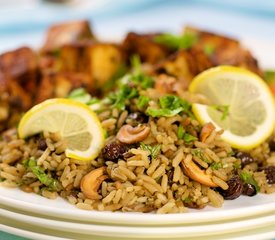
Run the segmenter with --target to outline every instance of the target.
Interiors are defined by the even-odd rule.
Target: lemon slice
[[[62,138],[66,140],[68,145],[65,151],[66,156],[72,158],[80,160],[91,160],[97,157],[104,144],[104,133],[101,124],[96,115],[89,107],[82,103],[68,99],[57,98],[53,99],[47,100],[31,108],[22,118],[18,127],[18,133],[20,138],[25,138],[44,131],[53,132],[59,132]]]
[[[192,110],[200,123],[204,124],[211,121],[217,128],[225,130],[221,137],[230,144],[235,148],[247,150],[257,146],[266,140],[271,134],[274,128],[275,116],[275,112],[274,101],[270,90],[264,81],[257,75],[247,70],[241,68],[230,66],[220,66],[205,71],[200,74],[194,79],[189,87],[189,92],[203,94],[211,102],[210,105],[192,104]]]

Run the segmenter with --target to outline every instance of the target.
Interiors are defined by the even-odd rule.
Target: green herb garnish
[[[155,159],[158,155],[159,154],[161,149],[161,145],[157,144],[159,145],[150,146],[152,145],[144,144],[142,141],[140,144],[140,148],[143,150],[148,151],[150,154],[152,159]]]
[[[153,108],[151,107],[147,108],[146,113],[147,114],[150,116],[155,117],[160,117],[164,116],[165,117],[169,117],[174,116],[181,112],[184,112],[188,114],[191,114],[190,109],[191,109],[191,105],[186,101],[176,96],[172,95],[168,95],[163,97],[162,96],[159,100],[160,109]]]
[[[138,96],[138,91],[136,88],[132,88],[127,85],[123,85],[119,90],[113,93],[109,94],[108,98],[110,99],[113,104],[113,107],[118,109],[121,110],[125,110],[126,105],[125,104],[127,100],[134,98]]]
[[[192,149],[191,152],[193,155],[199,158],[203,161],[207,163],[211,163],[210,162],[207,157],[205,157],[203,150],[199,148],[195,148],[197,149]]]
[[[83,103],[87,105],[91,105],[100,102],[100,100],[91,96],[84,88],[80,88],[73,90],[68,96],[69,99],[75,100]]]
[[[217,170],[222,168],[223,166],[221,162],[213,162],[210,166],[212,170]]]
[[[252,174],[248,172],[242,171],[239,175],[242,181],[245,183],[253,185],[255,187],[257,194],[260,190],[260,187],[258,185],[256,181],[252,175]]]
[[[137,104],[137,107],[140,109],[142,109],[147,106],[150,100],[151,99],[147,96],[139,96]]]
[[[177,132],[177,135],[178,139],[183,139],[185,132],[185,130],[182,125],[179,125]]]
[[[198,140],[198,138],[190,134],[186,133],[185,133],[183,137],[184,142],[187,144],[188,144],[194,141]]]
[[[25,160],[23,161],[23,165],[27,168],[29,168],[42,184],[43,184],[51,191],[60,191],[62,188],[60,182],[55,179],[51,177],[46,174],[44,169],[38,166],[36,160],[33,158],[29,158],[31,159]]]
[[[169,48],[176,50],[183,49],[187,49],[185,50],[192,48],[194,44],[195,44],[198,42],[198,38],[196,34],[187,32],[182,35],[175,35],[166,33],[164,34],[159,35],[154,38],[154,41],[157,43],[162,44],[168,47]]]

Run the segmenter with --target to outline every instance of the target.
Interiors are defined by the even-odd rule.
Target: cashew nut
[[[212,181],[211,176],[205,173],[205,171],[201,170],[192,160],[192,158],[186,158],[182,160],[182,166],[187,176],[188,176],[192,179],[204,185],[211,187],[217,187],[217,184]]]
[[[214,129],[215,131],[215,126],[210,122],[208,123],[206,123],[202,128],[200,135],[200,139],[202,142],[206,142],[205,141],[209,136],[212,132]]]
[[[141,141],[145,139],[149,134],[150,132],[150,128],[147,126],[143,125],[139,125],[135,127],[133,127],[130,125],[125,125],[121,127],[117,134],[117,138],[120,142],[128,144],[136,143]]]
[[[82,193],[88,198],[93,200],[100,199],[98,192],[97,192],[101,184],[108,176],[103,174],[106,170],[106,167],[101,167],[94,170],[93,170],[83,177],[81,181],[80,186]]]

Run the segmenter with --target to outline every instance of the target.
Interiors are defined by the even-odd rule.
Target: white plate
[[[4,224],[0,224],[0,230],[16,235],[33,239],[40,240],[67,240],[71,239],[84,240],[120,240],[124,239],[133,240],[140,240],[140,238],[135,238],[135,236],[124,238],[112,236],[111,237],[105,236],[96,236],[92,234],[74,233],[64,231],[61,229],[55,230],[51,230],[44,227],[33,226],[26,221],[22,222],[14,220],[9,219],[1,216],[1,219]],[[218,240],[222,239],[224,240],[228,239],[233,240],[248,240],[255,239],[259,240],[263,239],[264,240],[271,239],[275,237],[275,232],[274,225],[254,229],[250,229],[245,231],[241,231],[233,233],[202,236],[196,237],[192,237],[192,240]],[[169,240],[174,239],[189,239],[191,238],[185,235],[179,238],[175,238],[170,236],[167,238],[162,238],[163,240],[165,239]],[[143,239],[148,239],[155,240],[160,239],[148,236],[147,236]]]
[[[175,214],[157,215],[153,213],[133,213],[111,212],[89,211],[78,209],[66,201],[60,198],[53,200],[48,199],[32,193],[26,193],[18,189],[13,189],[0,187],[0,201],[3,205],[33,213],[48,216],[82,221],[130,225],[161,225],[184,224],[208,222],[221,220],[234,219],[267,213],[275,210],[275,194],[267,195],[259,194],[253,197],[242,196],[235,200],[231,201],[225,201],[223,208],[215,208],[207,207],[201,210],[191,210],[187,213],[179,214]]]
[[[211,224],[203,224],[184,226],[171,226],[167,227],[163,226],[156,227],[150,226],[114,226],[100,225],[88,223],[79,223],[67,221],[60,221],[26,215],[16,212],[11,211],[8,209],[0,209],[0,216],[16,221],[22,222],[26,222],[36,227],[41,227],[56,230],[61,230],[67,232],[86,234],[91,234],[97,236],[124,238],[130,238],[134,236],[137,238],[143,238],[147,237],[152,238],[170,238],[189,237],[210,236],[220,234],[237,232],[251,229],[255,229],[271,225],[275,226],[275,212],[271,212],[267,215],[259,216],[255,218],[246,218],[241,220],[230,222],[222,222]]]

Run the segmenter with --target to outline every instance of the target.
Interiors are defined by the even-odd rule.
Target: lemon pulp
[[[228,66],[220,66],[207,70],[200,74],[194,79],[189,88],[190,92],[203,94],[210,101],[210,105],[193,104],[192,109],[195,115],[202,124],[209,122],[213,122],[216,127],[224,129],[225,131],[221,138],[228,142],[234,147],[244,149],[250,149],[258,145],[265,140],[272,133],[274,126],[275,113],[274,106],[274,101],[271,93],[268,87],[260,77],[250,71],[236,67]]]
[[[86,105],[69,99],[60,99],[53,99],[47,100],[35,106],[26,113],[21,120],[18,127],[18,133],[20,138],[25,138],[44,131],[53,132],[58,132],[67,143],[67,148],[65,151],[66,156],[80,160],[91,160],[97,157],[104,144],[104,135],[102,127],[95,113]]]

